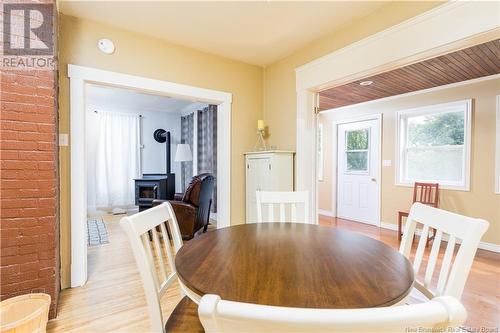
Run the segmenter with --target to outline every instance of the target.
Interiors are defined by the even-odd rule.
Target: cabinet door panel
[[[256,190],[260,189],[261,183],[261,159],[247,159],[246,174],[246,208],[247,222],[257,222],[256,209]]]
[[[255,202],[255,192],[259,189],[261,176],[260,167],[260,159],[248,159],[247,164],[247,169],[246,178],[247,180],[246,187],[247,185],[246,192],[248,196],[248,199],[253,199]]]
[[[272,173],[271,159],[267,158],[265,159],[261,159],[260,165],[259,184],[259,189],[265,191],[270,191],[275,190],[274,185],[274,183]]]

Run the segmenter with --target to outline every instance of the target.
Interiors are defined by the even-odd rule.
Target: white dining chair
[[[424,329],[443,328],[438,332],[451,332],[450,328],[455,328],[463,324],[467,315],[465,308],[457,299],[450,296],[437,297],[425,303],[411,305],[356,309],[318,309],[270,306],[221,300],[220,296],[207,294],[201,298],[198,310],[199,317],[206,333],[233,332],[257,332],[261,333],[272,332],[353,332],[359,333],[366,332],[432,332]]]
[[[290,222],[311,223],[309,215],[309,192],[305,191],[288,192],[280,191],[256,191],[257,215],[257,219],[258,223],[269,222]],[[279,210],[279,218],[277,221],[274,214],[278,208]],[[267,215],[265,218],[263,212],[267,210]]]
[[[416,279],[415,286],[427,299],[432,299],[437,296],[452,296],[460,300],[481,238],[490,225],[486,220],[468,217],[419,203],[414,203],[411,208],[406,224],[400,248],[400,252],[409,260],[414,240],[419,238],[413,262],[414,276],[418,277],[424,256],[428,258],[423,281]],[[432,278],[439,262],[441,245],[441,241],[448,241],[441,261],[437,282]],[[426,254],[426,246],[427,238],[431,228],[435,230],[435,235],[430,252]],[[417,223],[421,226],[417,230]],[[454,250],[458,245],[458,251]]]
[[[136,262],[138,266],[144,289],[153,331],[158,332],[165,332],[165,325],[172,327],[179,323],[180,316],[191,314],[192,318],[187,318],[200,326],[196,313],[197,304],[185,296],[178,304],[166,323],[162,314],[161,299],[166,293],[167,289],[178,279],[174,262],[175,255],[181,247],[183,243],[177,220],[170,203],[165,202],[159,205],[133,215],[122,218],[120,224],[126,233],[130,242]],[[173,244],[169,243],[171,238]],[[176,319],[171,322],[171,318]]]

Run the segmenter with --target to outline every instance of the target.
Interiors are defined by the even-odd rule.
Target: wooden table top
[[[388,306],[399,302],[410,292],[414,281],[414,274],[411,264],[406,258],[384,243],[360,234],[344,230],[316,225],[291,223],[265,223],[239,225],[209,232],[186,243],[178,252],[175,261],[179,277],[190,290],[201,296],[208,293],[220,295],[222,299],[242,302],[281,306],[320,308],[361,308],[383,306]]]

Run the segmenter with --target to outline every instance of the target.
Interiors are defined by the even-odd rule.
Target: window
[[[445,188],[469,190],[471,111],[471,100],[454,102],[398,112],[398,145],[399,151],[397,183],[401,185],[413,185],[414,181],[431,182],[436,182]]]
[[[365,129],[361,129],[349,131],[346,131],[346,148],[345,155],[346,167],[345,169],[347,173],[368,173],[369,169],[368,163],[369,159],[369,128]]]

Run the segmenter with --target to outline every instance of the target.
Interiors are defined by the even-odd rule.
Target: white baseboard
[[[488,251],[494,252],[496,253],[500,253],[500,245],[495,244],[486,242],[480,242],[478,247],[481,249]]]
[[[319,215],[330,217],[335,217],[332,211],[324,210],[319,209],[318,212]]]
[[[498,253],[500,253],[500,245],[495,244],[486,242],[480,242],[478,246],[478,248],[484,250],[493,252]],[[382,228],[397,231],[397,224],[382,222],[381,225]],[[447,235],[443,235],[443,241],[447,241],[448,239]],[[417,230],[417,234],[419,234],[419,230]]]
[[[397,225],[395,224],[385,222],[381,222],[381,228],[397,231]]]

